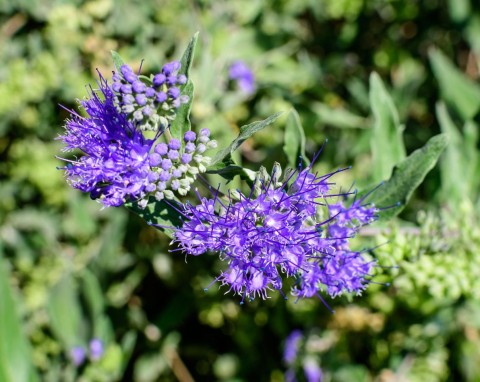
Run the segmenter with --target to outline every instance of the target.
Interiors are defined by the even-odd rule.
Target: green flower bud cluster
[[[427,310],[436,306],[450,304],[462,298],[472,298],[480,301],[480,257],[478,253],[480,249],[480,230],[475,223],[473,209],[464,214],[463,221],[450,220],[446,211],[439,215],[435,215],[431,213],[419,213],[418,220],[422,227],[417,230],[406,230],[398,229],[379,239],[379,243],[388,239],[388,244],[380,247],[378,251],[380,264],[386,266],[392,265],[385,262],[389,259],[399,267],[391,270],[394,287],[398,290],[400,298],[404,298],[407,303],[412,306],[421,306]]]

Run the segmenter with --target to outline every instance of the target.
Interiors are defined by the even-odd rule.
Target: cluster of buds
[[[178,75],[178,71],[182,65],[178,62],[174,61],[164,65],[160,73],[147,77],[142,75],[138,75],[133,72],[132,68],[127,65],[122,65],[120,69],[120,73],[115,73],[112,78],[112,88],[116,95],[116,104],[120,112],[129,115],[131,120],[137,124],[141,130],[164,130],[170,120],[175,119],[175,113],[179,106],[189,101],[189,96],[182,95],[178,85],[184,85],[187,81],[186,76],[182,74]]]
[[[153,194],[156,200],[169,199],[174,198],[174,191],[180,195],[186,195],[195,179],[195,176],[206,171],[206,166],[210,163],[211,158],[202,154],[209,148],[214,148],[218,145],[215,140],[210,140],[210,131],[205,128],[200,131],[198,138],[193,131],[187,131],[184,135],[184,145],[183,149],[180,140],[173,138],[168,143],[160,142],[156,144],[148,159],[150,168],[143,194],[140,195],[139,207],[144,208],[148,202],[148,196]]]

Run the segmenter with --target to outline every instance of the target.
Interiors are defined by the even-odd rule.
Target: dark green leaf
[[[194,86],[189,74],[194,55],[195,48],[198,38],[198,31],[193,37],[187,47],[181,59],[181,67],[179,71],[180,74],[184,74],[188,80],[186,84],[180,88],[181,94],[189,96],[189,101],[178,108],[175,119],[172,122],[170,128],[170,132],[173,138],[182,139],[184,133],[191,129],[190,116],[194,94]]]
[[[379,207],[393,207],[383,210],[380,214],[381,220],[387,220],[397,215],[405,207],[413,192],[422,182],[426,175],[435,165],[439,157],[447,145],[448,139],[445,134],[440,134],[431,138],[425,146],[415,151],[400,163],[394,167],[392,174],[389,180],[373,193],[370,199]],[[399,206],[394,206],[399,202]]]
[[[253,171],[234,164],[232,165],[228,165],[222,168],[215,170],[209,170],[208,173],[213,174],[217,174],[221,176],[228,181],[232,181],[234,177],[238,175],[242,179],[246,181],[251,185],[255,179],[256,174],[257,173]]]
[[[296,110],[292,109],[288,117],[286,124],[284,138],[284,144],[283,149],[288,159],[288,165],[293,168],[297,167],[299,163],[299,160],[302,161],[308,165],[310,161],[306,158],[305,149],[305,134],[301,123],[300,118]]]
[[[1,252],[2,248],[0,246],[0,346],[0,381],[5,382],[31,382],[38,381],[38,377],[35,372],[32,364],[30,344],[24,334],[24,329],[18,311],[17,303],[9,283],[9,273],[6,268]]]
[[[117,52],[112,50],[111,53],[113,62],[116,69],[117,73],[121,73],[120,69],[122,65],[124,65],[125,64],[123,60]]]
[[[162,231],[171,238],[172,238],[175,231],[171,227],[177,227],[183,224],[181,217],[180,210],[181,206],[178,202],[171,200],[167,202],[163,200],[158,202],[154,197],[150,197],[149,202],[145,209],[138,208],[138,203],[127,203],[126,207],[133,212],[141,217],[149,224],[153,225],[158,229]]]
[[[480,86],[478,85],[457,69],[448,59],[445,55],[438,50],[431,50],[429,56],[433,71],[438,81],[443,99],[459,113],[465,121],[473,117],[480,111]]]
[[[403,128],[399,121],[398,113],[391,97],[387,91],[380,77],[375,72],[370,77],[370,102],[375,122],[372,134],[371,145],[373,160],[373,173],[375,181],[379,181],[389,176],[394,165],[405,158],[405,149],[402,136]]]
[[[224,160],[227,156],[232,154],[244,141],[250,137],[255,133],[263,129],[277,120],[282,113],[281,112],[270,116],[264,120],[254,122],[248,125],[243,126],[240,128],[240,132],[237,138],[234,139],[230,145],[226,148],[217,152],[211,163],[210,167],[215,168],[215,165]]]

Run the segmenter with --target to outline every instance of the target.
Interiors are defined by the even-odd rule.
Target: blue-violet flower
[[[276,290],[283,294],[282,287],[285,276],[293,279],[292,294],[299,298],[316,296],[321,299],[319,292],[324,291],[333,297],[349,292],[360,294],[367,284],[375,263],[364,258],[361,253],[349,249],[349,240],[354,237],[359,228],[373,221],[376,217],[377,208],[370,204],[362,204],[364,200],[356,200],[349,207],[341,200],[354,192],[341,193],[333,192],[331,178],[342,169],[325,175],[313,174],[311,166],[291,172],[280,182],[281,168],[276,164],[270,178],[264,169],[256,179],[248,196],[237,191],[222,199],[217,193],[210,199],[198,196],[201,203],[196,206],[186,203],[183,212],[185,222],[182,227],[176,229],[174,240],[182,250],[191,255],[199,255],[209,251],[216,252],[228,267],[215,280],[228,287],[228,291],[242,295],[242,304],[245,298],[254,299],[257,295],[266,299],[268,290]]]
[[[71,110],[71,118],[66,122],[65,133],[58,138],[65,143],[64,151],[81,150],[85,155],[75,160],[61,159],[69,162],[64,168],[67,180],[73,187],[89,193],[92,199],[97,199],[105,206],[118,206],[130,201],[138,201],[138,205],[142,208],[146,206],[151,195],[158,200],[174,198],[174,194],[185,195],[189,190],[197,174],[206,171],[206,167],[210,162],[210,157],[203,155],[205,147],[209,149],[216,147],[216,141],[210,139],[208,129],[202,129],[198,137],[191,131],[186,132],[182,142],[172,138],[168,143],[160,142],[160,138],[164,138],[163,131],[159,130],[149,139],[143,134],[141,126],[146,122],[134,120],[117,106],[117,96],[113,89],[104,78],[100,76],[98,92],[91,89],[89,98],[80,102],[88,116],[84,117]],[[133,80],[134,73],[125,69],[124,76]],[[177,181],[172,188],[172,174]],[[165,72],[174,73],[169,66]]]
[[[230,79],[235,81],[242,92],[248,95],[255,92],[255,78],[253,73],[249,67],[242,61],[238,60],[231,64],[229,71],[229,75]]]

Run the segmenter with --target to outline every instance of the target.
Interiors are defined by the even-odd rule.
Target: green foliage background
[[[480,381],[480,253],[479,200],[480,165],[478,140],[480,117],[480,4],[472,0],[305,0],[227,1],[0,0],[0,266],[0,381],[168,381],[172,380],[281,381],[286,368],[282,361],[282,341],[295,328],[304,329],[307,339],[301,350],[321,364],[327,381]],[[404,159],[442,131],[450,140],[438,166],[429,173],[398,218],[363,231],[358,246],[380,246],[373,252],[382,266],[374,281],[393,285],[372,285],[363,297],[328,300],[337,313],[333,314],[319,301],[284,301],[279,295],[240,307],[239,299],[214,288],[203,292],[221,266],[213,256],[186,259],[177,252],[168,253],[168,238],[125,209],[104,208],[66,185],[56,157],[62,148],[56,138],[68,113],[58,105],[76,108],[75,99],[86,95],[85,84],[95,84],[96,69],[107,75],[113,68],[109,50],[115,50],[136,69],[144,58],[143,72],[158,71],[166,60],[178,59],[195,31],[201,32],[191,73],[196,88],[191,118],[194,131],[208,126],[221,147],[229,146],[241,126],[281,111],[298,110],[249,138],[234,155],[236,162],[255,171],[260,164],[270,169],[274,161],[292,165],[303,150],[307,159],[329,140],[315,168],[325,172],[350,164],[354,167],[338,181],[367,190],[389,177],[395,165],[413,175],[410,190],[418,185],[416,173],[426,174],[437,159],[414,166]],[[238,59],[244,60],[255,72],[258,91],[249,97],[228,81],[228,65]],[[96,336],[107,346],[103,357],[75,369],[67,353],[72,346],[83,345]],[[302,148],[297,152],[285,143],[293,140]],[[305,131],[305,140],[298,131],[300,121]],[[394,205],[395,201],[386,198],[383,205]],[[298,379],[304,379],[299,361]],[[386,189],[397,188],[391,180]],[[230,186],[240,186],[236,177]]]

